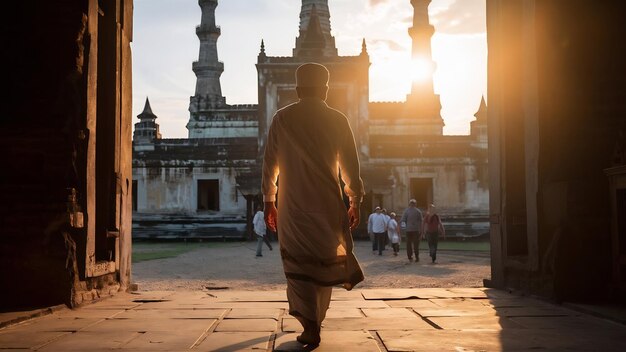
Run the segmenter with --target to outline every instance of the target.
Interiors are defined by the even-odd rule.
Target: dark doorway
[[[119,167],[116,147],[120,139],[118,122],[118,97],[116,64],[117,28],[115,2],[105,1],[99,1],[98,32],[97,75],[98,79],[97,84],[96,147],[96,212],[95,219],[96,223],[95,246],[96,261],[111,261],[115,260],[116,235],[119,231],[117,206],[118,202],[117,184]]]
[[[616,265],[619,265],[619,274],[620,272],[619,283],[625,287],[626,287],[626,264],[624,260],[626,257],[626,189],[618,189],[616,193],[617,193],[617,233],[619,246],[618,249],[619,252],[617,257],[619,261]]]
[[[198,180],[198,196],[197,211],[219,211],[219,180]]]
[[[132,183],[132,211],[135,212],[137,211],[138,205],[138,182],[135,180],[133,180]]]
[[[433,202],[433,178],[411,178],[410,183],[410,199],[415,199],[417,202],[417,207],[425,209]]]

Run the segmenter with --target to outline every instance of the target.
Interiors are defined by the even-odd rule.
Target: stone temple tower
[[[218,0],[199,0],[199,5],[202,11],[201,23],[196,28],[196,33],[200,41],[200,45],[198,61],[193,62],[192,68],[197,78],[195,91],[195,95],[190,98],[190,103],[189,107],[190,117],[189,123],[186,127],[190,130],[189,137],[192,138],[196,137],[191,133],[195,121],[202,121],[209,111],[225,106],[225,99],[222,95],[220,81],[220,77],[224,70],[224,64],[218,60],[217,45],[217,41],[221,33],[220,27],[216,26],[215,15],[215,10],[218,4]]]
[[[258,131],[257,106],[253,104],[228,105],[225,98],[222,94],[220,82],[220,77],[224,70],[224,64],[218,60],[217,41],[222,31],[216,24],[215,11],[218,4],[218,0],[198,0],[202,12],[200,25],[196,27],[196,33],[200,42],[198,61],[193,62],[192,68],[197,78],[195,91],[195,95],[191,97],[189,107],[190,117],[187,126],[189,139],[205,139],[207,143],[225,143],[231,145],[247,145],[251,143],[256,144],[256,138]]]
[[[433,126],[424,126],[426,130],[436,134],[442,134],[441,130],[443,126],[443,121],[440,114],[441,106],[439,95],[434,93],[433,74],[435,68],[435,64],[432,59],[431,40],[434,33],[434,28],[429,21],[428,7],[432,0],[411,0],[411,4],[414,8],[413,19],[413,26],[409,28],[408,32],[412,40],[412,64],[416,70],[421,70],[420,77],[413,76],[411,92],[407,97],[407,105],[411,110],[411,114],[420,119],[428,120],[428,124]]]

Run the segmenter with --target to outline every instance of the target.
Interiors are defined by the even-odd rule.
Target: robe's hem
[[[304,274],[292,273],[286,272],[285,275],[287,278],[297,280],[313,282],[314,283],[323,286],[332,286],[339,285],[343,284],[346,281],[342,279],[330,281],[324,281],[318,280],[310,276]]]
[[[281,248],[281,255],[282,259],[293,262],[299,264],[303,264],[318,265],[324,267],[330,267],[338,265],[345,265],[347,261],[348,257],[346,255],[338,256],[330,260],[321,260],[317,258],[308,256],[300,256],[297,258],[289,254],[285,249]]]
[[[359,283],[363,281],[364,277],[362,273],[356,272],[352,274],[348,280],[342,279],[335,280],[329,281],[324,281],[316,279],[308,275],[304,274],[285,272],[285,276],[290,279],[312,282],[318,285],[323,286],[332,286],[350,284],[350,288],[347,290],[350,290]]]

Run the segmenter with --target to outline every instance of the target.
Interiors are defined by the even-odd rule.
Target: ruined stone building
[[[332,74],[327,103],[346,114],[355,134],[367,194],[362,208],[364,218],[377,205],[400,211],[406,207],[409,199],[415,198],[421,208],[434,201],[445,216],[451,234],[470,236],[488,232],[487,119],[484,99],[468,136],[444,136],[439,96],[434,93],[432,71],[427,79],[414,82],[405,102],[369,102],[369,73],[370,59],[364,38],[361,52],[355,56],[339,56],[331,30],[328,0],[303,0],[300,15],[299,32],[292,55],[287,57],[268,56],[263,41],[257,58],[258,86],[258,105],[228,105],[221,92],[220,76],[224,68],[218,57],[216,42],[220,34],[215,17],[216,1],[201,0],[202,18],[196,32],[200,41],[199,59],[192,64],[197,80],[195,95],[190,98],[188,130],[190,135],[185,139],[163,139],[158,137],[158,126],[147,102],[135,131],[133,169],[136,191],[135,236],[188,236],[241,235],[245,230],[245,221],[260,200],[260,171],[265,140],[272,117],[277,110],[298,100],[295,90],[295,70],[301,64],[312,61],[324,64]],[[428,18],[429,1],[413,0],[413,26],[408,30],[413,42],[413,59],[426,61],[433,68],[430,40],[435,31]]]
[[[615,1],[571,0],[538,1],[487,0],[489,95],[489,186],[492,275],[486,284],[500,288],[513,288],[544,297],[600,303],[608,299],[626,301],[626,54],[626,3]],[[78,0],[67,2],[7,2],[3,46],[7,68],[2,81],[5,98],[0,106],[1,185],[0,222],[0,304],[3,311],[65,304],[73,306],[128,288],[131,270],[131,166],[131,78],[132,1]],[[201,93],[205,102],[191,118],[227,130],[226,137],[148,142],[142,147],[156,156],[135,161],[135,174],[171,180],[179,178],[198,188],[197,180],[220,180],[219,202],[207,197],[202,206],[226,208],[246,202],[255,191],[260,141],[257,106],[228,106]],[[374,146],[377,136],[369,133],[370,144],[359,142],[367,171],[382,163]],[[211,80],[218,72],[203,57],[193,66]],[[159,168],[171,161],[155,158],[168,150],[180,159],[181,167]],[[366,102],[368,115],[350,118],[374,126],[374,104]],[[204,25],[197,30],[205,38],[216,38],[216,27]],[[137,205],[146,210],[150,195],[143,193]],[[155,122],[148,105],[142,122]],[[174,200],[175,182],[162,197]],[[185,189],[180,182],[180,203],[171,207],[183,207]],[[433,179],[433,198],[438,201],[437,179]],[[396,176],[396,189],[405,181]],[[433,151],[427,158],[442,157]],[[315,5],[319,16],[325,8]],[[188,208],[198,207],[194,198]],[[473,129],[485,128],[475,122]],[[392,195],[382,195],[383,203]],[[379,183],[387,180],[382,172]],[[217,187],[201,183],[199,187]]]

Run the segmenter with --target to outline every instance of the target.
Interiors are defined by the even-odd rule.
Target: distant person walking
[[[267,237],[266,226],[264,218],[264,214],[261,206],[257,206],[257,211],[253,219],[253,223],[254,231],[256,235],[257,239],[256,256],[258,257],[262,257],[262,245],[264,241],[270,250],[273,249]]]
[[[438,242],[440,235],[445,241],[445,230],[440,217],[436,212],[436,208],[434,204],[430,204],[424,219],[423,230],[427,239],[428,243],[430,256],[433,264],[436,262],[436,258]]]
[[[368,223],[368,232],[373,233],[374,237],[373,249],[374,253],[377,249],[379,255],[381,255],[384,248],[384,238],[386,237],[387,225],[387,216],[383,214],[380,207],[376,207],[374,213],[370,217]]]
[[[370,214],[366,223],[368,227],[368,233],[370,240],[372,244],[372,252],[376,252],[377,250],[377,244],[372,228],[372,221],[375,215],[377,210],[381,208],[380,207],[376,207],[376,209]]]
[[[410,263],[413,259],[413,255],[415,255],[415,262],[419,262],[419,255],[420,233],[422,230],[422,219],[423,221],[422,212],[416,207],[417,203],[415,199],[411,199],[409,202],[409,206],[404,212],[401,219],[401,227],[405,230],[407,241],[407,256]]]
[[[391,218],[388,214],[386,209],[384,208],[383,207],[381,211],[385,218],[385,222],[387,226]],[[386,250],[386,248],[389,242],[389,240],[388,236],[383,236],[384,240],[383,250]]]
[[[397,256],[399,251],[400,237],[400,229],[397,220],[396,221],[397,216],[395,212],[390,212],[390,219],[388,223],[387,230],[388,238],[392,245],[393,251],[393,256]]]

